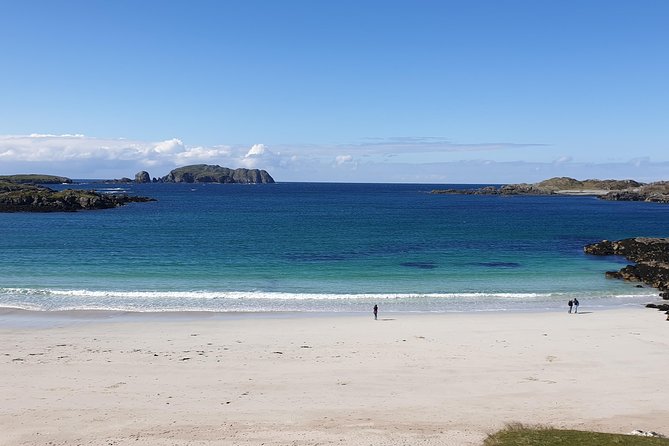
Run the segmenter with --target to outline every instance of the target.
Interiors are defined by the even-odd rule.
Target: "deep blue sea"
[[[156,202],[136,203],[116,209],[73,213],[0,213],[0,306],[36,310],[103,309],[142,311],[196,310],[213,311],[305,311],[368,312],[376,302],[383,311],[439,312],[565,309],[565,301],[578,296],[582,309],[639,304],[657,299],[657,291],[604,277],[604,271],[620,269],[626,262],[619,258],[601,258],[583,255],[583,245],[596,241],[639,236],[666,236],[669,232],[669,205],[603,201],[593,197],[513,197],[429,194],[432,189],[476,185],[455,185],[279,183],[264,185],[180,184],[113,185],[88,182],[75,187],[156,197]]]

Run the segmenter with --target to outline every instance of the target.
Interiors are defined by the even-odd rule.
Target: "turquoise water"
[[[128,193],[155,197],[158,202],[133,204],[117,209],[76,213],[0,214],[0,306],[44,310],[78,309],[248,311],[367,311],[376,302],[386,311],[480,311],[561,308],[570,297],[578,297],[585,306],[635,305],[656,298],[655,290],[604,278],[604,272],[622,267],[622,259],[584,256],[582,246],[595,241],[636,236],[666,236],[669,231],[669,206],[645,203],[608,202],[589,197],[511,197],[429,194],[429,190],[453,186],[367,184],[280,183],[267,185],[161,184],[118,186]],[[109,190],[117,186],[86,184],[81,187]]]

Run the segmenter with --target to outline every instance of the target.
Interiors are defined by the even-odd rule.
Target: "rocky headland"
[[[61,191],[56,191],[41,185],[16,183],[0,180],[0,212],[72,212],[82,210],[106,209],[118,207],[131,202],[137,202],[156,201],[150,198],[124,195],[126,194],[103,194],[93,191],[68,189]]]
[[[430,193],[437,194],[495,195],[575,195],[580,196],[587,195],[596,196],[604,200],[621,201],[639,201],[665,203],[669,203],[669,181],[663,181],[644,184],[633,180],[599,180],[595,179],[579,180],[567,177],[556,177],[537,183],[524,183],[495,186],[488,186],[472,189],[454,189],[434,190]]]
[[[583,251],[587,254],[603,256],[614,255],[622,256],[635,263],[627,266],[618,271],[611,271],[606,273],[607,277],[643,283],[659,289],[662,299],[669,300],[669,238],[647,238],[639,237],[613,241],[605,240],[585,246]],[[665,311],[669,312],[669,304],[648,304],[647,306]]]

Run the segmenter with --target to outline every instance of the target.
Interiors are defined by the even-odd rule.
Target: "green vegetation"
[[[534,184],[535,187],[541,189],[549,191],[568,190],[588,190],[592,189],[601,190],[623,190],[638,187],[643,184],[632,180],[605,180],[589,179],[581,181],[567,177],[554,177]]]
[[[72,183],[72,180],[68,178],[59,176],[38,174],[19,174],[13,175],[0,176],[0,181],[7,181],[20,184],[53,184]]]
[[[484,442],[484,446],[580,446],[584,445],[591,446],[669,446],[669,439],[628,435],[603,433],[569,430],[563,430],[545,427],[530,427],[519,424],[513,424],[500,431],[489,436]]]

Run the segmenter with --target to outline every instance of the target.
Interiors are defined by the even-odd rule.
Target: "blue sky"
[[[54,173],[76,178],[132,176],[141,169],[160,177],[176,166],[198,163],[265,168],[279,181],[327,181],[464,183],[533,182],[557,175],[584,178],[632,178],[643,181],[669,179],[669,1],[492,1],[95,1],[0,1],[0,174],[27,172]]]

